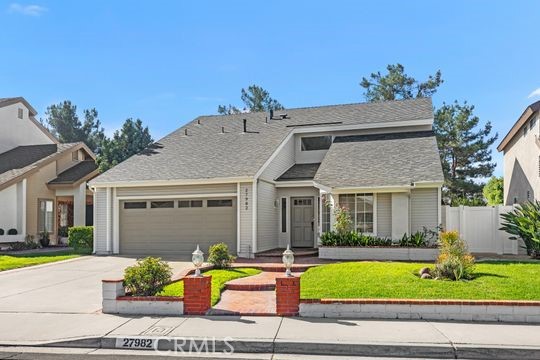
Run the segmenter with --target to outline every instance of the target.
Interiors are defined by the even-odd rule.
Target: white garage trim
[[[122,200],[142,200],[165,199],[180,199],[185,198],[189,199],[196,198],[202,198],[225,197],[236,197],[238,193],[222,193],[196,194],[174,195],[157,195],[135,196],[119,196],[115,199]]]
[[[120,202],[116,196],[117,192],[117,188],[113,188],[113,246],[112,246],[114,255],[119,253],[120,234],[119,223],[119,214]]]
[[[252,252],[254,255],[257,251],[257,187],[258,183],[259,182],[255,181],[252,184]]]
[[[241,212],[240,213],[241,205],[241,191],[240,182],[238,182],[237,185],[237,253],[239,253],[241,248],[241,228],[240,224]]]

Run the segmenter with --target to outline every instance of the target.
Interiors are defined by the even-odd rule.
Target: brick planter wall
[[[300,294],[300,277],[288,277],[285,276],[276,278],[276,314],[282,316],[295,316],[299,314]]]
[[[189,276],[184,278],[184,313],[188,315],[204,315],[211,307],[211,276],[205,276],[199,277]]]

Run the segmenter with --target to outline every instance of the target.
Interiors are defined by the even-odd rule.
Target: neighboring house
[[[23,241],[27,234],[38,237],[39,233],[47,230],[55,241],[59,228],[62,230],[70,226],[92,224],[93,195],[87,188],[86,181],[97,175],[97,167],[95,163],[95,156],[89,148],[82,143],[61,144],[35,119],[36,111],[23,97],[15,98],[0,98],[0,228],[4,230],[4,235],[0,237],[0,242]],[[16,229],[17,236],[7,235],[9,229]]]
[[[396,239],[426,227],[434,230],[440,223],[440,189],[443,183],[443,175],[436,140],[432,131],[433,115],[431,99],[413,100],[289,109],[270,113],[259,112],[218,116],[201,116],[157,142],[152,146],[92,180],[89,185],[94,189],[95,217],[95,252],[99,254],[175,255],[190,255],[199,243],[205,253],[209,245],[219,242],[227,243],[232,252],[244,257],[266,250],[288,246],[313,248],[317,246],[321,232],[331,230],[334,222],[333,211],[326,205],[339,203],[349,207],[356,230]]]
[[[504,201],[505,205],[510,205],[529,201],[540,200],[540,118],[540,100],[528,106],[501,142],[497,150],[504,153]]]

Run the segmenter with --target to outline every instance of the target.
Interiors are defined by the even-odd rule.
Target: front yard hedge
[[[68,233],[68,245],[76,249],[93,249],[93,226],[77,226],[69,228]]]

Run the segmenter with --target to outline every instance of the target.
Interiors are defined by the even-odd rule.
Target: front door
[[[313,197],[298,197],[296,198],[291,198],[291,220],[292,232],[291,237],[292,247],[314,247],[314,212]]]

